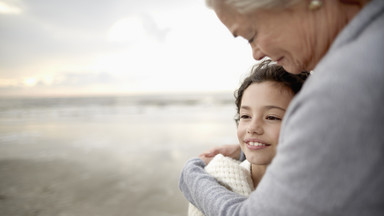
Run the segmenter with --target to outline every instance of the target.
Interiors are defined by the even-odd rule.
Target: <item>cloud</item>
[[[108,38],[107,38],[109,42],[129,42],[134,43],[145,38],[147,34],[144,28],[143,22],[140,18],[136,16],[131,16],[133,17],[128,17],[120,19],[112,25],[108,33]]]
[[[130,43],[134,43],[146,41],[151,40],[155,40],[160,43],[165,42],[167,34],[170,32],[171,28],[169,27],[161,28],[152,16],[146,13],[138,15],[133,15],[126,17],[122,18],[115,22],[109,29],[107,38],[109,42]]]
[[[114,82],[113,76],[105,72],[102,72],[98,73],[65,73],[56,79],[52,84],[56,86],[73,87],[77,87],[93,85],[108,84],[110,84],[113,80]],[[44,84],[44,82],[43,82],[39,84]]]
[[[115,81],[114,76],[110,74],[105,72],[95,73],[83,73],[68,72],[53,76],[55,77],[50,76],[40,77],[25,77],[18,79],[0,79],[0,88],[20,88],[31,87],[29,88],[37,87],[41,87],[43,86],[48,87],[52,86],[57,87],[84,87],[92,85],[103,85],[112,83]]]
[[[149,35],[153,35],[159,42],[164,42],[168,33],[172,30],[171,29],[170,27],[162,28],[160,27],[153,17],[148,14],[144,14],[143,16],[142,14],[143,25],[145,29]]]
[[[22,13],[23,11],[21,7],[17,5],[15,5],[15,2],[11,3],[3,2],[5,1],[0,1],[0,14],[13,15],[17,15]]]
[[[12,0],[23,4],[23,12],[16,16],[0,15],[0,88],[38,90],[45,91],[53,94],[59,87],[61,92],[78,91],[86,92],[105,91],[126,93],[141,91],[194,91],[233,89],[237,85],[241,73],[246,72],[252,59],[250,49],[246,42],[242,47],[234,40],[212,11],[206,8],[203,0],[194,1],[186,0],[142,0],[117,0],[105,1],[83,0],[33,0]]]

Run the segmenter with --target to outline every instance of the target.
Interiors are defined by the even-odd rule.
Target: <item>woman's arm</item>
[[[229,213],[226,215],[236,215],[235,212],[239,212],[239,209],[243,202],[247,199],[246,197],[230,191],[223,186],[218,183],[216,179],[204,171],[205,163],[200,159],[196,158],[190,160],[186,163],[181,175],[180,180],[179,186],[184,195],[190,202],[204,213],[204,215],[220,215],[224,212]]]

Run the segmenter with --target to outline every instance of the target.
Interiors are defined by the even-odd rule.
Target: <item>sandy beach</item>
[[[230,103],[218,103],[205,99],[197,103],[190,100],[175,104],[144,103],[123,103],[116,99],[107,103],[95,102],[60,103],[60,101],[35,101],[38,105],[27,105],[14,101],[12,106],[2,104],[0,116],[0,215],[9,216],[81,216],[85,215],[104,216],[137,215],[156,216],[186,215],[188,204],[178,188],[178,180],[182,167],[186,160],[213,146],[236,142],[235,126],[232,120],[234,108]]]

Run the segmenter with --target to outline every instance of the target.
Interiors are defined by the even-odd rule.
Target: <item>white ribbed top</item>
[[[254,190],[253,183],[250,172],[250,163],[246,160],[243,162],[218,154],[211,161],[205,168],[207,172],[218,180],[218,182],[230,190],[234,192],[242,195],[247,196]],[[188,210],[188,216],[203,216],[205,215],[201,212],[194,206],[190,203]]]

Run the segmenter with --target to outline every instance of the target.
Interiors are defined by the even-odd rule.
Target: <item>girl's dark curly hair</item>
[[[245,78],[238,90],[236,90],[234,94],[235,98],[235,103],[237,107],[237,114],[235,118],[237,125],[239,120],[239,115],[241,103],[244,92],[251,84],[256,83],[261,83],[267,81],[273,81],[278,83],[286,87],[291,90],[293,94],[297,94],[300,90],[304,82],[310,74],[307,72],[303,72],[299,74],[292,74],[286,71],[283,67],[273,63],[271,60],[265,60],[258,64],[253,66],[250,75],[246,78]]]

